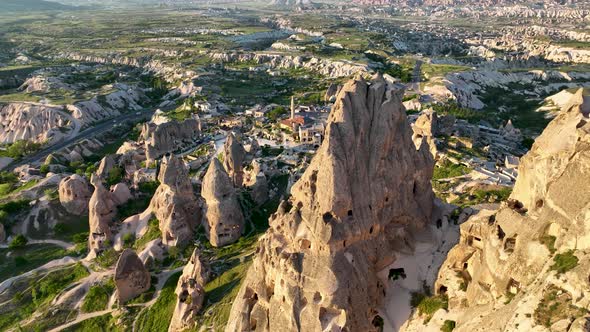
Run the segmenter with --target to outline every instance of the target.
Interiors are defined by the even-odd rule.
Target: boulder
[[[246,152],[241,142],[237,139],[233,133],[230,133],[227,137],[224,146],[224,153],[223,164],[235,187],[241,187],[243,183],[243,164],[245,157]]]
[[[244,226],[244,218],[242,212],[232,181],[218,159],[214,157],[211,162],[202,183],[202,190],[201,195],[206,201],[204,225],[207,237],[212,245],[217,247],[226,245],[237,241],[243,232]]]
[[[76,215],[83,215],[88,213],[88,205],[92,194],[89,187],[89,184],[86,179],[76,174],[64,178],[60,181],[58,190],[60,203],[70,213]]]
[[[159,225],[162,235],[162,242],[166,245],[171,246],[175,246],[187,244],[193,237],[196,229],[201,221],[201,211],[198,200],[194,193],[188,173],[188,169],[180,157],[169,155],[163,158],[158,177],[160,184],[151,200],[149,207],[159,221]]]
[[[151,285],[151,278],[150,274],[136,253],[131,249],[125,249],[120,256],[115,268],[114,280],[115,282],[117,294],[117,299],[120,305],[126,303],[127,301],[136,297],[149,289]]]
[[[430,183],[434,162],[425,144],[417,150],[412,141],[412,131],[402,104],[403,90],[377,77],[368,83],[361,79],[349,81],[341,90],[328,119],[326,137],[304,174],[293,186],[290,199],[281,203],[278,210],[269,220],[270,228],[259,240],[257,253],[233,304],[226,331],[378,331],[379,327],[375,325],[385,297],[385,286],[377,276],[377,272],[394,262],[393,250],[411,250],[413,230],[422,229],[431,224],[434,196]]]
[[[177,296],[177,300],[175,308],[169,328],[169,332],[176,331],[181,331],[193,327],[195,323],[195,318],[202,307],[205,293],[204,286],[209,280],[211,271],[207,263],[201,259],[199,250],[195,249],[188,263],[183,269],[183,273],[178,282],[175,292]]]
[[[111,188],[112,197],[116,205],[120,205],[124,204],[129,201],[132,197],[131,193],[128,187],[125,183],[118,183]]]

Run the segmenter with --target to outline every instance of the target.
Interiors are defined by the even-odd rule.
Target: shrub
[[[123,246],[126,248],[131,248],[133,245],[135,241],[135,235],[132,233],[128,233],[124,235],[123,235],[122,239],[123,243]]]
[[[456,326],[456,322],[451,320],[445,320],[442,327],[441,328],[441,332],[449,332],[453,331]]]
[[[123,169],[119,167],[114,167],[108,172],[107,183],[109,185],[114,185],[121,182],[123,178]]]
[[[574,254],[574,250],[570,250],[564,253],[558,254],[554,257],[554,263],[551,267],[551,270],[555,270],[559,274],[561,274],[571,270],[577,266],[579,260]]]
[[[50,169],[49,165],[45,164],[44,164],[40,166],[40,171],[42,174],[46,174],[49,173]]]
[[[28,243],[28,240],[24,235],[20,234],[13,239],[9,245],[10,250],[11,249],[15,249],[22,248]]]
[[[150,195],[153,195],[160,184],[159,181],[148,181],[146,182],[142,182],[138,184],[138,188],[140,192]]]
[[[556,250],[555,246],[556,238],[557,237],[549,235],[545,235],[540,238],[540,242],[545,245],[552,255],[553,254],[557,251]]]

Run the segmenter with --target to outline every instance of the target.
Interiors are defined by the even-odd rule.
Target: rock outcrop
[[[92,195],[89,187],[89,183],[82,177],[76,174],[63,178],[60,182],[58,191],[60,203],[70,213],[76,215],[83,215],[88,213],[89,201]]]
[[[150,162],[168,153],[190,146],[194,145],[195,141],[199,138],[201,131],[201,125],[198,117],[187,119],[181,122],[175,120],[171,120],[157,124],[152,122],[144,124],[141,135],[145,141],[146,157]]]
[[[573,98],[569,106],[554,119],[537,139],[532,148],[521,160],[517,182],[509,200],[497,211],[482,211],[461,225],[461,241],[450,253],[440,271],[435,290],[449,298],[449,313],[440,315],[442,320],[453,317],[457,324],[456,331],[584,331],[582,320],[588,321],[587,309],[590,305],[590,285],[587,280],[590,267],[590,180],[590,119],[583,113],[588,107],[580,90]],[[409,323],[405,331],[418,331],[424,327],[419,317]]]
[[[256,204],[262,204],[269,199],[269,189],[267,177],[261,169],[260,164],[257,160],[253,160],[249,168],[245,174],[244,185],[250,189],[250,195]]]
[[[25,140],[40,143],[54,141],[67,135],[67,133],[72,131],[74,119],[71,115],[56,107],[52,107],[38,104],[28,103],[11,103],[4,105],[0,105],[0,137],[0,143],[12,143],[18,140]]]
[[[245,158],[246,152],[242,144],[236,137],[233,133],[230,133],[227,138],[224,144],[224,153],[223,164],[235,187],[241,187],[243,183],[243,163]]]
[[[183,269],[183,273],[178,282],[175,292],[177,296],[177,300],[175,308],[169,328],[169,332],[184,330],[193,326],[195,322],[195,317],[202,307],[205,293],[204,286],[209,280],[211,272],[208,263],[202,260],[198,249],[195,249],[188,263]]]
[[[172,155],[168,155],[163,158],[158,178],[160,185],[157,189],[150,203],[150,209],[159,221],[159,225],[162,235],[162,242],[167,245],[172,246],[183,245],[189,242],[193,238],[195,230],[201,221],[201,211],[198,200],[194,193],[190,179],[188,174],[188,170],[183,161],[179,157]]]
[[[88,207],[89,211],[89,249],[91,257],[95,256],[104,249],[106,245],[112,241],[112,233],[110,227],[114,217],[116,216],[116,204],[110,191],[105,188],[101,180],[97,175],[93,174],[90,182],[94,187],[94,191],[90,199]]]
[[[215,156],[211,162],[203,181],[201,194],[206,202],[204,225],[207,237],[212,245],[217,247],[226,245],[237,241],[242,234],[244,229],[244,218],[236,193],[235,189],[230,178],[219,160]]]
[[[233,305],[226,331],[378,331],[375,321],[386,290],[376,273],[395,261],[394,250],[412,249],[412,231],[425,228],[431,221],[434,198],[430,182],[434,163],[426,145],[417,150],[412,141],[412,132],[402,105],[403,90],[390,85],[381,78],[376,78],[369,83],[361,79],[348,82],[340,92],[328,120],[325,140],[300,180],[292,187],[290,200],[281,202],[278,210],[269,220],[270,228],[260,240],[256,255]]]
[[[151,278],[150,274],[136,253],[131,249],[125,249],[122,253],[116,265],[114,278],[117,294],[117,299],[120,305],[136,297],[150,288],[151,284]]]

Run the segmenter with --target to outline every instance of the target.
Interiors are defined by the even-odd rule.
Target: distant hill
[[[0,0],[0,12],[32,11],[53,10],[59,10],[72,9],[72,7],[55,2],[40,0]]]

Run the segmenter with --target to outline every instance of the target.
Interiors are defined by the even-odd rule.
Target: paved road
[[[420,93],[421,70],[421,66],[423,62],[420,60],[416,60],[416,62],[412,75],[412,79],[410,83],[408,85],[408,90],[412,90],[417,93]]]
[[[80,131],[78,135],[57,143],[47,148],[37,152],[22,159],[11,163],[4,169],[8,171],[12,171],[17,167],[37,161],[45,159],[48,155],[85,139],[93,137],[111,130],[115,125],[123,123],[127,121],[136,121],[142,119],[148,119],[156,109],[145,109],[138,112],[126,113],[114,118],[109,119],[90,128]]]

